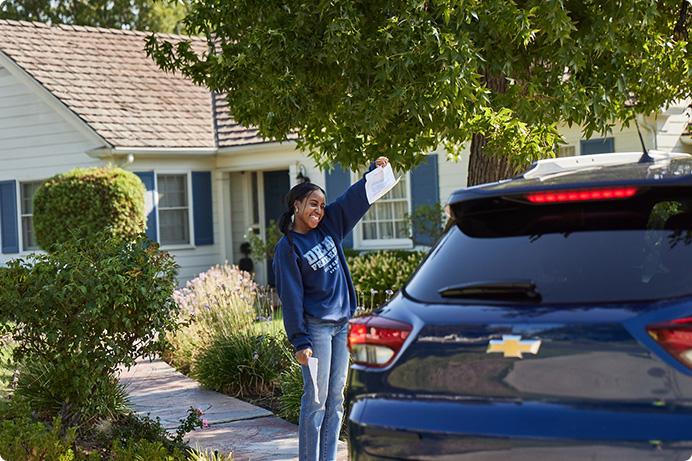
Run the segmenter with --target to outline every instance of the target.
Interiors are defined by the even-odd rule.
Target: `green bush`
[[[438,203],[423,205],[418,206],[411,214],[407,216],[408,225],[411,230],[411,237],[415,244],[430,245],[436,241],[441,237],[445,225],[446,217],[443,207]]]
[[[228,334],[248,328],[255,320],[256,312],[253,306],[257,298],[257,287],[248,273],[241,271],[236,267],[227,264],[213,267],[187,283],[185,287],[175,291],[173,296],[180,310],[179,322],[182,326],[168,338],[171,346],[164,355],[165,360],[184,374],[188,374],[199,351],[208,346],[217,334]]]
[[[251,250],[250,255],[257,265],[267,260],[273,258],[275,247],[283,235],[279,229],[276,221],[270,220],[266,228],[265,237],[258,235],[253,228],[248,228],[248,233],[243,236],[249,242]]]
[[[71,461],[75,459],[75,454],[71,448],[76,437],[74,429],[68,430],[65,435],[61,435],[61,428],[59,420],[56,420],[52,428],[40,422],[35,422],[27,416],[22,418],[0,422],[0,458],[8,460],[22,460]]]
[[[54,176],[43,183],[36,192],[34,199],[33,221],[38,244],[45,249],[49,249],[55,244],[71,239],[86,239],[92,242],[98,242],[98,237],[104,230],[112,235],[130,239],[145,231],[144,194],[145,190],[142,183],[136,175],[120,168],[102,168],[75,169],[66,173]]]
[[[187,458],[185,453],[177,449],[170,452],[161,441],[150,441],[142,439],[133,439],[128,441],[125,445],[121,445],[118,441],[115,441],[111,450],[111,461],[138,461],[142,460],[151,461],[185,461]]]
[[[126,241],[113,237],[103,237],[98,247],[87,245],[86,238],[55,245],[51,254],[32,254],[27,258],[10,261],[0,272],[0,321],[12,321],[15,326],[9,328],[15,342],[14,357],[19,364],[41,363],[45,381],[50,383],[52,404],[46,407],[42,398],[33,401],[40,406],[34,409],[52,417],[58,407],[64,425],[79,425],[99,417],[108,416],[113,410],[90,404],[94,400],[104,402],[98,396],[111,388],[118,365],[132,366],[136,358],[161,351],[166,334],[174,329],[178,307],[171,296],[176,284],[176,266],[172,256],[159,251],[157,246],[142,238],[135,241]],[[18,376],[17,393],[35,389],[31,373]]]
[[[15,366],[12,360],[13,343],[10,335],[0,335],[0,399],[8,396],[10,392],[11,383],[15,368]],[[8,326],[6,327],[0,326],[0,331],[1,331],[11,328]]]
[[[64,375],[51,363],[46,363],[40,358],[34,358],[18,365],[19,379],[14,396],[30,403],[32,408],[40,414],[49,416],[70,413],[70,406],[65,402]],[[128,411],[128,397],[125,389],[113,375],[94,382],[91,391],[91,396],[80,404],[79,414],[97,417],[114,418]]]
[[[360,254],[360,255],[346,257],[358,297],[358,306],[368,311],[380,306],[390,298],[394,292],[402,288],[426,256],[426,252],[394,250],[396,251],[380,251]]]
[[[111,420],[103,420],[99,421],[88,439],[80,438],[77,428],[63,426],[59,418],[55,418],[52,422],[37,420],[26,400],[19,398],[13,398],[9,400],[0,400],[0,458],[8,460],[49,461],[182,461],[231,461],[230,457],[214,457],[211,453],[193,451],[183,438],[188,432],[198,427],[202,427],[201,411],[190,407],[187,418],[181,420],[175,435],[171,436],[161,425],[159,420],[138,416],[130,412]]]
[[[289,367],[282,372],[280,379],[280,386],[281,392],[280,401],[279,416],[284,419],[297,424],[300,413],[301,400],[303,392],[303,382],[301,366],[294,360]]]
[[[279,385],[279,378],[282,371],[286,369],[293,359],[291,350],[284,337],[265,334],[255,334],[249,331],[241,331],[228,334],[220,334],[215,337],[210,345],[200,352],[192,369],[192,376],[204,386],[211,389],[242,398],[265,397],[273,396]]]
[[[195,451],[197,452],[192,453],[189,459],[191,461],[233,461],[233,455],[229,454],[225,455],[217,452],[210,449],[201,452]]]
[[[8,460],[45,461],[101,461],[102,457],[99,452],[93,449],[89,451],[77,448],[75,427],[63,431],[59,419],[56,419],[52,425],[32,420],[28,415],[20,418],[11,419],[0,422],[0,458]],[[161,439],[148,439],[140,433],[124,441],[115,439],[100,450],[109,461],[215,461],[231,460],[231,457],[214,457],[213,453],[194,451],[184,444],[179,447],[171,447],[165,439],[166,435],[160,435]]]

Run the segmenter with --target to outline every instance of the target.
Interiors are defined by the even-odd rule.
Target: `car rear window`
[[[542,303],[581,303],[653,300],[692,294],[692,197],[677,191],[657,191],[638,196],[636,200],[541,206],[512,203],[478,204],[456,212],[458,217],[455,225],[450,228],[406,286],[405,293],[423,302],[465,303],[478,301],[468,297],[459,298],[440,295],[440,290],[459,285],[522,280],[533,283]]]

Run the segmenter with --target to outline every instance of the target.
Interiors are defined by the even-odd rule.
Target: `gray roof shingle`
[[[265,139],[259,136],[257,129],[253,128],[247,128],[239,124],[231,117],[226,96],[225,94],[214,94],[214,100],[216,124],[217,143],[219,147],[230,147],[268,142]]]
[[[168,148],[232,146],[267,142],[257,135],[257,130],[240,126],[230,116],[225,98],[216,96],[215,111],[212,106],[212,96],[206,88],[195,85],[181,75],[163,72],[144,52],[144,42],[149,33],[99,28],[61,25],[57,26],[21,21],[0,20],[0,49],[90,126],[111,145],[118,147],[151,147]],[[194,46],[203,49],[206,45],[203,39],[193,39]],[[218,130],[218,145],[214,131],[214,119],[216,115]],[[176,40],[188,37],[162,35],[165,39]]]

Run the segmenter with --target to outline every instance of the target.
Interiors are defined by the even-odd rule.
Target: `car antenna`
[[[649,154],[645,144],[643,138],[639,124],[637,119],[637,115],[634,109],[637,104],[637,99],[635,94],[631,90],[628,94],[628,98],[625,102],[626,107],[632,108],[634,114],[633,118],[636,126],[643,153],[641,157],[639,158],[638,163],[652,163],[655,161]],[[624,84],[624,77],[620,77],[622,78]]]
[[[635,115],[634,119],[640,141],[642,148],[643,153],[637,163],[651,163],[655,161],[649,154],[644,142],[642,134],[637,120],[637,116]]]

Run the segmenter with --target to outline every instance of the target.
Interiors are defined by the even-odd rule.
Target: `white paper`
[[[315,403],[319,403],[319,393],[317,381],[318,365],[318,359],[314,357],[308,357],[308,366],[310,374],[314,388],[314,397]]]
[[[399,182],[400,178],[395,178],[391,165],[389,163],[384,167],[377,167],[365,175],[366,183],[365,182],[366,193],[369,204],[371,204],[383,196],[388,192]]]

